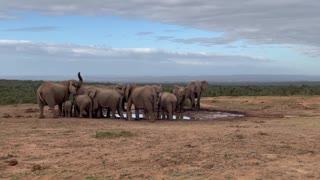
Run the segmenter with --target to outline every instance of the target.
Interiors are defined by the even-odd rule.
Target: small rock
[[[32,172],[37,171],[42,169],[41,165],[37,164],[35,165],[33,165],[32,170]]]
[[[9,114],[5,113],[3,116],[3,118],[10,118],[13,117]]]
[[[15,159],[10,159],[12,160],[8,160],[7,162],[9,166],[14,166],[18,164],[18,161]]]

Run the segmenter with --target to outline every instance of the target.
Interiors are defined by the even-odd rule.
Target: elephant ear
[[[158,95],[159,95],[159,93],[163,92],[163,90],[162,85],[152,85],[152,86]]]
[[[92,88],[88,90],[88,95],[92,100],[96,95],[97,90],[93,88]]]
[[[191,88],[187,87],[183,89],[185,90],[183,91],[185,96],[188,97],[193,93],[191,92],[193,92]]]
[[[201,81],[201,84],[203,85],[201,85],[203,90],[206,90],[208,87],[208,82],[204,80],[205,81]]]
[[[176,94],[181,87],[177,85],[174,85],[173,88],[172,93],[175,94]]]
[[[74,85],[74,83],[71,79],[69,82],[69,87],[68,88],[70,93],[76,95],[77,91],[77,89]]]
[[[196,85],[195,81],[190,82],[187,86],[188,88],[192,90],[192,92],[195,92],[196,90]]]
[[[126,99],[129,99],[130,95],[131,97],[132,92],[136,87],[136,85],[130,84],[128,84],[125,89],[125,95]]]

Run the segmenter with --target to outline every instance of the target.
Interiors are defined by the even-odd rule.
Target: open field
[[[153,123],[144,120],[140,121],[132,121],[101,119],[82,119],[70,118],[52,119],[47,112],[47,119],[38,119],[37,105],[31,104],[8,105],[0,106],[0,179],[144,179],[320,179],[320,96],[289,96],[285,97],[265,96],[244,96],[242,97],[225,97],[203,98],[203,107],[208,110],[221,110],[243,112],[247,117],[236,119],[199,120],[187,121],[157,121]],[[187,112],[191,115],[200,116],[204,115],[206,111],[199,112]]]

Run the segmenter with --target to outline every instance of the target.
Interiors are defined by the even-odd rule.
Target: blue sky
[[[223,75],[246,74],[293,74],[320,75],[318,68],[320,64],[320,38],[318,34],[320,27],[318,10],[320,3],[314,0],[302,1],[288,1],[278,2],[274,0],[260,2],[248,0],[241,4],[234,0],[226,2],[205,0],[197,2],[187,0],[167,1],[138,1],[130,0],[125,3],[114,1],[74,1],[63,2],[56,0],[48,1],[32,0],[26,5],[17,0],[11,0],[0,4],[0,58],[2,62],[0,69],[0,76],[31,75],[72,75],[80,71],[86,75],[132,75],[155,76],[178,75]]]

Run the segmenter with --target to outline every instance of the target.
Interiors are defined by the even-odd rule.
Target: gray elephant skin
[[[158,120],[160,117],[159,118],[159,113],[160,111],[162,115],[162,119],[166,119],[173,120],[173,114],[175,113],[177,105],[177,98],[174,94],[167,92],[165,92],[160,94],[158,106]]]
[[[126,85],[120,84],[116,84],[118,85],[99,85],[91,86],[85,85],[80,88],[77,92],[78,95],[87,94],[87,92],[88,90],[93,88],[94,89],[99,89],[101,90],[110,89],[108,90],[112,89],[118,91],[118,92],[121,96],[121,107],[122,111],[125,111],[124,105],[125,103],[125,93]],[[107,118],[110,118],[110,108],[105,108],[108,110],[107,113]],[[98,112],[99,116],[100,117],[102,113],[102,108],[99,113]],[[97,116],[96,112],[92,113],[97,117]]]
[[[192,108],[197,108],[195,109],[200,110],[200,102],[201,96],[204,90],[205,91],[208,87],[208,82],[206,81],[202,81],[196,80],[198,81],[193,81],[189,83],[186,87],[191,89],[192,91],[192,93],[191,98],[192,96],[191,102],[192,104]],[[197,102],[195,104],[195,98],[197,98]]]
[[[136,120],[139,120],[139,110],[144,110],[144,112],[146,119],[148,119],[155,120],[155,116],[159,94],[162,92],[162,87],[160,86],[155,85],[151,86],[152,85],[139,86],[141,87],[134,85],[128,85],[127,84],[125,97],[128,99],[127,108],[127,112],[128,120],[132,120],[132,116],[131,109],[132,105],[134,105],[135,109]]]
[[[194,98],[194,96],[191,89],[187,87],[183,87],[181,86],[175,85],[173,91],[172,91],[175,96],[176,96],[177,100],[177,104],[176,111],[179,112],[183,112],[184,110],[184,106],[183,108],[184,102],[186,99],[190,99],[191,103]]]
[[[93,91],[95,94],[94,98],[92,99],[93,103],[93,112],[98,116],[96,117],[101,117],[101,114],[102,108],[110,108],[112,115],[113,118],[116,118],[116,110],[121,118],[124,118],[123,113],[122,106],[121,108],[123,98],[121,94],[117,90],[113,89],[108,89],[98,88],[92,87],[94,88],[90,88],[89,91]]]
[[[62,111],[62,103],[69,99],[69,95],[72,94],[76,94],[78,89],[82,86],[83,82],[83,80],[79,71],[78,75],[79,81],[73,80],[69,80],[61,82],[48,82],[50,81],[43,82],[37,90],[37,98],[39,107],[39,111],[40,113],[39,118],[44,118],[43,109],[44,111],[44,106],[48,105],[53,113],[53,117],[57,119],[58,116],[54,108],[55,104],[59,106],[59,115],[61,115]]]
[[[62,114],[63,112],[62,116],[65,117],[70,117],[68,118],[72,117],[72,114],[73,102],[69,100],[68,100],[64,102],[62,106]]]
[[[96,94],[96,90],[92,89],[88,89],[84,94],[78,95],[75,98],[74,103],[75,101],[74,108],[74,112],[79,115],[80,118],[84,117],[83,116],[83,114],[84,110],[87,114],[89,118],[92,118],[93,104],[93,98],[94,98]]]

